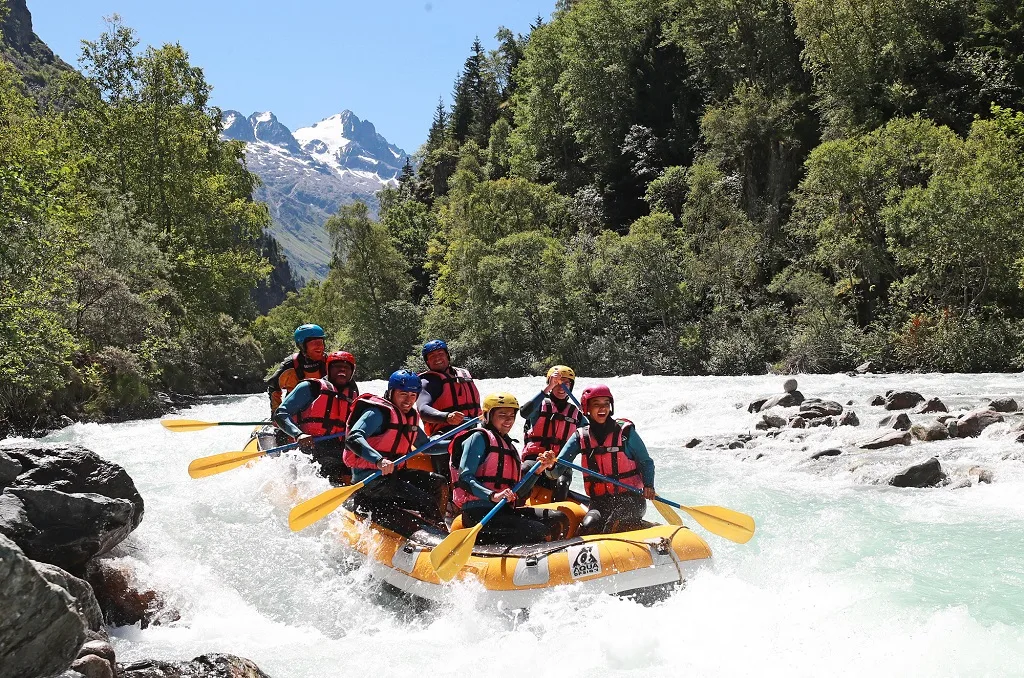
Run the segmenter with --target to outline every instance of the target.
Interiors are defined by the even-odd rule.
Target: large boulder
[[[21,464],[15,459],[5,453],[0,448],[0,489],[4,488],[15,480],[24,470]]]
[[[866,449],[880,449],[897,445],[910,445],[911,439],[910,433],[906,431],[892,431],[892,432],[884,434],[874,439],[861,444],[859,448]]]
[[[195,658],[189,662],[170,662],[154,660],[146,660],[120,665],[120,678],[271,678],[250,660],[226,654],[207,654]]]
[[[68,668],[76,658],[86,638],[86,628],[72,598],[63,588],[47,581],[14,542],[0,535],[0,650],[0,678],[23,678],[58,674]]]
[[[986,428],[995,423],[1002,422],[1004,419],[1002,415],[995,411],[986,409],[984,410],[976,410],[966,413],[956,420],[955,431],[955,436],[959,438],[976,437]]]
[[[837,402],[812,398],[804,401],[801,405],[799,411],[800,416],[807,420],[839,415],[843,413],[844,407]]]
[[[70,595],[86,629],[96,633],[103,637],[107,636],[102,610],[92,588],[88,582],[75,576],[56,566],[46,563],[34,563],[38,572],[49,582],[62,588]]]
[[[133,570],[126,565],[103,559],[96,559],[90,563],[87,569],[86,576],[103,612],[103,618],[108,625],[115,626],[133,625],[139,622],[143,630],[149,626],[178,620],[181,616],[172,608],[168,607],[164,598],[160,593],[139,586]]]
[[[840,426],[859,426],[860,422],[855,411],[851,410],[846,410],[837,420],[837,424]]]
[[[919,488],[936,487],[946,482],[947,477],[936,457],[933,457],[924,462],[910,466],[894,476],[889,481],[889,485],[897,487],[910,487]]]
[[[912,391],[890,391],[886,393],[884,407],[888,410],[899,410],[910,409],[925,401],[925,398],[919,393]]]
[[[921,422],[913,424],[910,429],[911,435],[918,440],[927,441],[934,441],[947,439],[949,436],[947,427],[941,422],[937,420],[927,422]]]
[[[763,412],[775,407],[792,407],[797,406],[804,402],[804,395],[799,391],[795,390],[790,392],[785,392],[775,396],[771,396],[762,402],[757,411]]]
[[[30,558],[53,564],[78,575],[92,557],[107,552],[126,537],[143,519],[144,503],[132,480],[122,467],[107,461],[83,447],[72,445],[23,444],[0,448],[6,458],[15,461],[22,469],[16,477],[5,482],[0,499],[0,532],[15,541]]]
[[[942,412],[948,412],[946,405],[937,397],[933,397],[923,403],[915,409],[915,412],[920,414]]]
[[[1019,411],[1018,404],[1014,398],[1010,397],[1002,397],[991,400],[987,409],[993,410],[998,412],[1007,413]]]
[[[911,427],[911,421],[909,417],[906,413],[900,412],[901,413],[888,415],[879,421],[879,428],[890,428],[898,430],[909,430]]]

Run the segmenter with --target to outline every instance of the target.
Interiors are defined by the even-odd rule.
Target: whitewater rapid
[[[150,628],[122,627],[112,631],[119,662],[148,658],[183,660],[212,651],[248,656],[273,678],[440,675],[518,676],[1012,676],[1024,672],[1024,448],[1008,432],[1011,423],[993,425],[979,439],[933,442],[870,453],[856,451],[855,444],[873,436],[883,409],[866,405],[871,396],[894,387],[941,397],[951,408],[979,405],[987,397],[1024,393],[1021,375],[800,376],[800,390],[807,396],[853,402],[862,426],[786,431],[774,439],[755,437],[744,450],[714,447],[752,430],[758,417],[745,411],[749,400],[781,391],[781,377],[625,377],[607,380],[616,395],[616,415],[633,419],[656,461],[658,493],[687,505],[724,505],[754,515],[759,527],[753,542],[738,546],[693,527],[709,542],[715,558],[682,591],[652,608],[612,597],[582,595],[569,588],[551,591],[528,616],[479,606],[473,587],[454,587],[448,604],[420,613],[381,591],[352,554],[333,538],[330,518],[296,535],[285,520],[291,505],[329,487],[304,459],[285,456],[200,480],[190,480],[185,469],[193,458],[242,448],[249,430],[226,426],[188,434],[166,432],[155,419],[112,425],[75,424],[46,439],[80,443],[129,470],[147,504],[142,526],[114,553],[134,569],[141,584],[162,592],[180,620]],[[933,456],[957,479],[975,465],[992,470],[995,482],[961,489],[896,489],[883,481],[904,466]],[[252,420],[267,414],[266,396],[238,396],[207,401],[177,416],[213,421]],[[480,391],[507,390],[527,399],[542,385],[540,378],[482,380]],[[809,461],[810,454],[833,446],[845,450],[841,456]],[[360,390],[381,393],[382,382],[365,382]],[[697,449],[683,447],[693,437],[705,440]],[[580,379],[577,392],[594,380]]]

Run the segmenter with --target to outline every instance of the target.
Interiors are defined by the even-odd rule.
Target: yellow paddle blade
[[[252,449],[247,445],[247,449],[242,451],[226,452],[194,460],[189,464],[188,471],[191,478],[200,478],[224,472],[243,465],[264,455],[266,452],[256,449]]]
[[[354,493],[363,487],[364,481],[349,486],[333,488],[295,506],[289,513],[289,528],[294,531],[299,531],[333,512]]]
[[[712,533],[740,544],[746,543],[753,537],[755,529],[755,522],[751,516],[726,508],[718,506],[703,506],[693,507],[682,506],[679,507],[692,517],[699,524]]]
[[[160,422],[164,427],[172,431],[179,432],[187,432],[203,430],[210,427],[217,426],[219,423],[184,419],[162,419]]]
[[[430,562],[438,577],[443,581],[450,581],[468,561],[470,557],[478,535],[483,526],[479,523],[471,528],[460,529],[453,532],[435,547],[430,554]]]
[[[678,526],[683,525],[683,521],[676,511],[669,505],[654,499],[653,504],[665,521],[669,524]]]

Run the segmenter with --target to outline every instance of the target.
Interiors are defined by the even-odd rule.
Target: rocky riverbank
[[[155,625],[173,622],[179,617],[158,592],[139,588],[130,569],[111,556],[143,519],[145,504],[127,471],[81,446],[56,444],[20,444],[0,447],[0,607],[0,678],[27,678],[53,676],[70,678],[260,678],[266,675],[249,660],[222,654],[203,655],[188,662],[140,661],[119,665],[106,627],[130,624]]]

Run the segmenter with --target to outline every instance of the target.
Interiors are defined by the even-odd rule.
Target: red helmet
[[[351,353],[344,351],[337,351],[329,354],[325,357],[325,362],[328,367],[334,362],[339,361],[343,361],[348,363],[351,365],[354,373],[356,366],[356,361],[354,357]]]
[[[581,396],[581,408],[584,414],[588,413],[588,408],[590,399],[600,397],[606,397],[610,399],[611,413],[614,414],[614,398],[610,389],[607,385],[599,384],[584,389]]]

